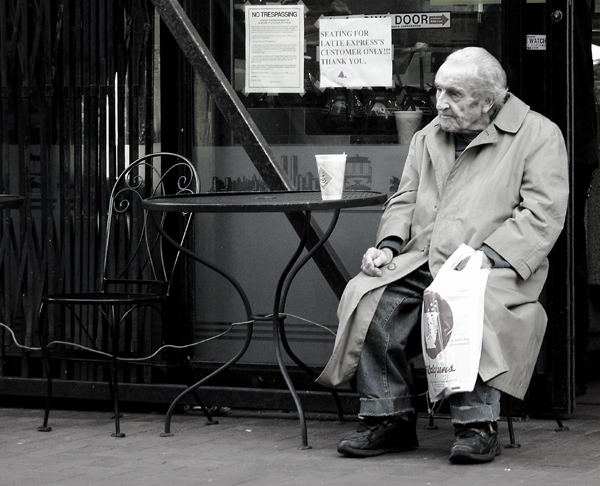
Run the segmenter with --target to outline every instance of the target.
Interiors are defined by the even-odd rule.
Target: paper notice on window
[[[304,93],[304,4],[287,6],[279,5],[270,6],[258,5],[247,5],[245,9],[246,31],[246,59],[245,92],[284,93]]]
[[[320,18],[319,23],[319,46],[320,88],[335,87],[358,88],[369,87],[393,87],[392,68],[393,51],[391,40],[391,21],[390,17],[378,18],[357,17],[347,18]]]

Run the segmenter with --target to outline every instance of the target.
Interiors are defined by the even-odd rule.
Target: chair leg
[[[47,380],[47,390],[46,403],[43,421],[43,425],[37,428],[39,432],[49,432],[53,428],[48,426],[48,422],[51,403],[52,389],[52,376],[50,366],[49,352],[47,346],[46,339],[43,327],[42,318],[44,307],[44,303],[42,303],[38,315],[38,335],[42,353],[42,357]]]
[[[52,427],[48,426],[49,414],[51,405],[52,387],[52,379],[46,357],[44,357],[45,366],[47,374],[47,391],[46,402],[43,421],[43,425],[37,428],[39,432],[48,432],[52,431]]]
[[[120,431],[120,423],[119,400],[118,388],[117,375],[117,370],[116,363],[113,363],[112,372],[114,389],[113,392],[113,405],[115,425],[115,432],[110,436],[120,438],[125,437],[125,434]],[[116,356],[115,359],[116,362]]]
[[[437,425],[434,424],[434,414],[432,408],[429,412],[429,419],[428,424],[425,428],[430,429],[434,430],[438,428]]]
[[[126,435],[120,431],[119,393],[118,386],[118,358],[117,360],[119,349],[119,331],[120,327],[115,315],[115,308],[110,309],[112,313],[111,317],[112,321],[111,331],[112,329],[112,365],[111,369],[112,379],[112,392],[115,426],[115,433],[111,434],[112,437],[122,438]]]
[[[112,362],[106,366],[107,370],[107,382],[109,389],[109,393],[113,406],[113,411],[110,416],[115,420],[115,432],[110,435],[113,437],[125,437],[125,434],[120,431],[120,419],[122,415],[119,410],[118,379],[117,374],[118,372],[116,363]]]
[[[564,425],[555,409],[554,411],[554,417],[557,424],[557,426],[554,430],[556,431],[554,432],[560,432],[569,431],[569,427]]]
[[[215,425],[219,424],[219,420],[214,420],[210,412],[206,407],[195,390],[192,393],[199,407],[204,414],[207,420],[204,425]]]
[[[515,437],[511,410],[510,397],[503,393],[504,402],[506,411],[507,420],[509,432],[510,443],[504,447],[506,448],[519,448],[522,446],[516,442]]]
[[[435,426],[434,419],[435,413],[433,404],[429,400],[429,396],[427,390],[425,392],[425,399],[428,411],[428,425],[424,428],[434,430],[438,428],[436,424]],[[413,402],[413,406],[416,413],[417,407],[416,397],[418,396],[416,387],[417,379],[416,366],[411,362],[410,367],[412,378],[413,383],[411,393],[411,401]]]

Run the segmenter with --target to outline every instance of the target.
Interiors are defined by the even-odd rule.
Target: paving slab
[[[90,411],[52,410],[50,417],[51,432],[37,432],[44,412],[40,409],[18,408],[0,408],[0,486],[67,486],[142,485],[295,486],[367,484],[385,485],[442,485],[489,484],[498,486],[524,484],[535,486],[567,485],[596,486],[600,483],[600,403],[579,403],[575,414],[562,420],[568,431],[557,432],[557,423],[551,419],[515,419],[514,431],[521,448],[503,450],[501,455],[490,464],[461,466],[453,465],[446,459],[453,440],[453,426],[445,416],[435,420],[436,429],[429,429],[427,417],[419,418],[418,425],[420,447],[413,451],[364,459],[353,459],[340,456],[336,450],[337,442],[356,428],[355,418],[339,423],[334,416],[315,414],[307,416],[310,450],[300,450],[300,425],[295,415],[265,411],[232,410],[218,418],[219,424],[206,427],[203,415],[194,411],[173,416],[171,425],[172,437],[161,437],[165,416],[154,413],[125,413],[120,426],[127,437],[116,438],[110,437],[114,424],[108,412]],[[507,423],[503,420],[499,425],[502,444],[509,444]]]

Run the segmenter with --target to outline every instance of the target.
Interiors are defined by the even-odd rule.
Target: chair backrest
[[[200,183],[196,170],[190,161],[184,157],[173,153],[159,152],[144,156],[131,163],[119,176],[114,185],[110,196],[104,247],[104,261],[102,287],[104,291],[146,292],[150,291],[168,294],[172,275],[179,258],[179,253],[173,246],[163,242],[161,235],[157,228],[157,224],[163,226],[168,225],[169,234],[178,234],[178,241],[183,243],[188,233],[193,213],[158,213],[151,216],[142,207],[143,199],[154,196],[187,193],[199,193]]]

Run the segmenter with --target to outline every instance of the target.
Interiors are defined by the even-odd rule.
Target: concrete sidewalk
[[[43,411],[38,409],[0,408],[0,486],[48,486],[161,485],[274,486],[353,485],[357,484],[392,485],[541,485],[600,485],[600,404],[582,400],[573,416],[563,421],[568,431],[556,432],[557,423],[552,420],[515,420],[515,437],[523,447],[505,450],[490,464],[462,466],[452,465],[447,458],[453,439],[453,429],[449,419],[436,419],[437,430],[428,430],[428,418],[420,418],[417,425],[421,447],[414,451],[365,459],[346,459],[336,452],[336,443],[357,428],[354,420],[339,424],[333,416],[308,415],[309,450],[300,450],[300,426],[294,414],[232,410],[219,418],[219,425],[205,426],[204,415],[194,412],[173,416],[171,429],[173,437],[160,437],[163,427],[164,416],[160,414],[125,413],[121,423],[125,438],[111,438],[115,425],[107,412],[55,410],[49,415],[53,432],[41,433],[36,430],[42,421]],[[504,420],[500,425],[501,442],[509,443],[507,424]]]

